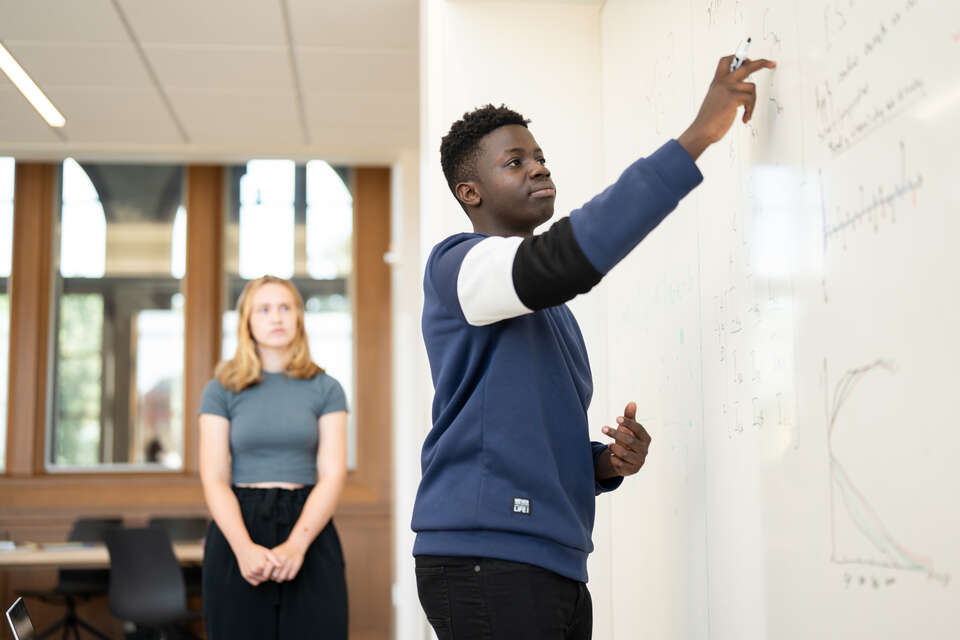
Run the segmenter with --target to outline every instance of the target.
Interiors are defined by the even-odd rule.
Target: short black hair
[[[498,107],[488,104],[465,113],[461,119],[453,123],[448,133],[442,138],[440,149],[442,169],[449,188],[456,195],[455,188],[458,183],[474,178],[476,173],[476,162],[480,140],[490,132],[502,126],[511,125],[520,125],[526,127],[530,120],[502,104]]]

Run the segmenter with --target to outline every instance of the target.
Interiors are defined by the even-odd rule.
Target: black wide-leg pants
[[[242,578],[236,558],[219,528],[212,521],[206,538],[203,565],[203,606],[208,640],[277,640],[300,639],[347,640],[347,598],[342,549],[332,519],[307,550],[300,572],[292,581],[280,583],[268,581],[254,587]],[[244,523],[253,541],[269,549],[285,541],[301,512],[312,486],[294,490],[245,488],[235,487]]]

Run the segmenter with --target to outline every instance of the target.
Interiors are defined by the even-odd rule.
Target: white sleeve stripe
[[[523,238],[517,237],[489,237],[474,245],[463,258],[457,280],[457,293],[461,308],[468,323],[475,326],[483,326],[531,312],[520,300],[514,286],[512,273],[515,254]]]

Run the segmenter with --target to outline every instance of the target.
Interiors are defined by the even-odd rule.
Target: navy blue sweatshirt
[[[449,237],[435,246],[426,265],[422,327],[434,384],[433,426],[422,447],[422,477],[413,512],[413,528],[417,533],[413,555],[477,556],[530,563],[579,581],[587,581],[586,560],[591,551],[596,495],[619,485],[621,477],[601,484],[595,481],[595,461],[606,446],[589,440],[587,414],[593,388],[587,353],[577,322],[564,302],[590,289],[656,226],[703,177],[687,152],[673,139],[648,158],[635,161],[612,186],[541,234],[528,238],[465,233]]]

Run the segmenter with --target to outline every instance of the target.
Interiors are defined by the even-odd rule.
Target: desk
[[[59,547],[50,549],[38,548],[24,548],[11,551],[0,551],[0,569],[43,568],[109,568],[110,564],[109,555],[105,545],[92,545],[76,548],[67,548]],[[181,565],[196,565],[202,563],[203,553],[203,542],[173,543],[174,553]]]

